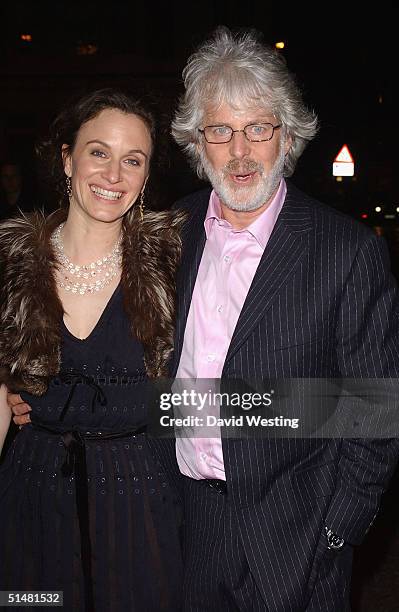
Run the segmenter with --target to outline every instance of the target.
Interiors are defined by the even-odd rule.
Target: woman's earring
[[[144,191],[142,191],[140,195],[140,197],[139,208],[141,221],[143,221],[144,217],[144,207],[145,209],[144,202]]]
[[[66,180],[66,192],[69,198],[73,197],[72,196],[72,184],[71,177],[67,176],[65,180]]]

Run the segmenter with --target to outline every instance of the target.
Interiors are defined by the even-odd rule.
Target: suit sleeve
[[[390,263],[385,241],[373,235],[362,242],[354,260],[343,293],[339,314],[336,350],[342,378],[358,379],[355,384],[360,388],[377,391],[382,395],[387,390],[391,398],[389,418],[398,421],[397,404],[397,381],[399,377],[399,329],[398,296],[396,282],[390,272]],[[369,529],[378,511],[382,494],[388,484],[399,458],[399,440],[395,437],[397,429],[392,422],[392,438],[388,426],[387,437],[372,438],[372,427],[365,427],[362,437],[342,439],[337,485],[326,519],[326,525],[352,544],[359,544]],[[366,421],[364,397],[358,399],[358,415]],[[352,410],[355,399],[351,396],[347,407]],[[345,414],[345,400],[344,396],[341,414]],[[366,411],[371,409],[369,402]]]

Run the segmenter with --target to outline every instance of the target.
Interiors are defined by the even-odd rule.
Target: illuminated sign
[[[354,176],[354,160],[346,144],[344,144],[334,160],[333,165],[333,176]]]

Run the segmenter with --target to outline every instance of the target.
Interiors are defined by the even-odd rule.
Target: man
[[[193,54],[184,70],[185,90],[172,127],[175,140],[184,147],[200,176],[207,176],[213,188],[189,196],[177,204],[190,213],[184,237],[184,249],[178,285],[178,315],[172,375],[184,379],[260,380],[281,379],[397,377],[399,368],[397,312],[397,296],[383,244],[371,231],[303,194],[282,177],[290,177],[303,150],[316,133],[317,117],[304,106],[297,86],[282,57],[247,34],[236,38],[223,28]],[[217,436],[176,439],[176,453],[185,495],[185,567],[184,612],[256,611],[281,612],[342,612],[349,608],[349,598],[352,546],[360,543],[375,518],[382,492],[397,462],[398,441],[268,437],[257,439]]]
[[[177,204],[190,212],[178,286],[179,304],[173,376],[191,379],[241,379],[245,381],[285,378],[370,378],[397,377],[399,365],[399,338],[396,290],[383,244],[370,230],[303,194],[282,177],[290,177],[301,154],[316,132],[317,117],[304,106],[298,87],[280,55],[248,33],[237,37],[221,28],[190,57],[183,73],[185,91],[172,125],[173,137],[185,150],[200,177],[207,177],[213,188],[190,195]],[[185,482],[185,610],[200,612],[224,610],[289,612],[342,611],[349,609],[352,546],[360,543],[375,518],[381,494],[398,459],[398,442],[366,439],[236,439],[224,436],[211,438],[181,437],[176,440],[177,460]]]

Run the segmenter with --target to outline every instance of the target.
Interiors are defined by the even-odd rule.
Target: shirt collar
[[[278,189],[270,204],[254,222],[242,230],[232,230],[240,232],[249,232],[257,241],[263,250],[265,248],[282,207],[286,196],[287,189],[285,180],[281,179]],[[204,223],[205,231],[208,240],[215,221],[220,226],[232,229],[231,224],[222,218],[222,214],[220,200],[216,193],[213,189],[210,195],[209,203]]]

